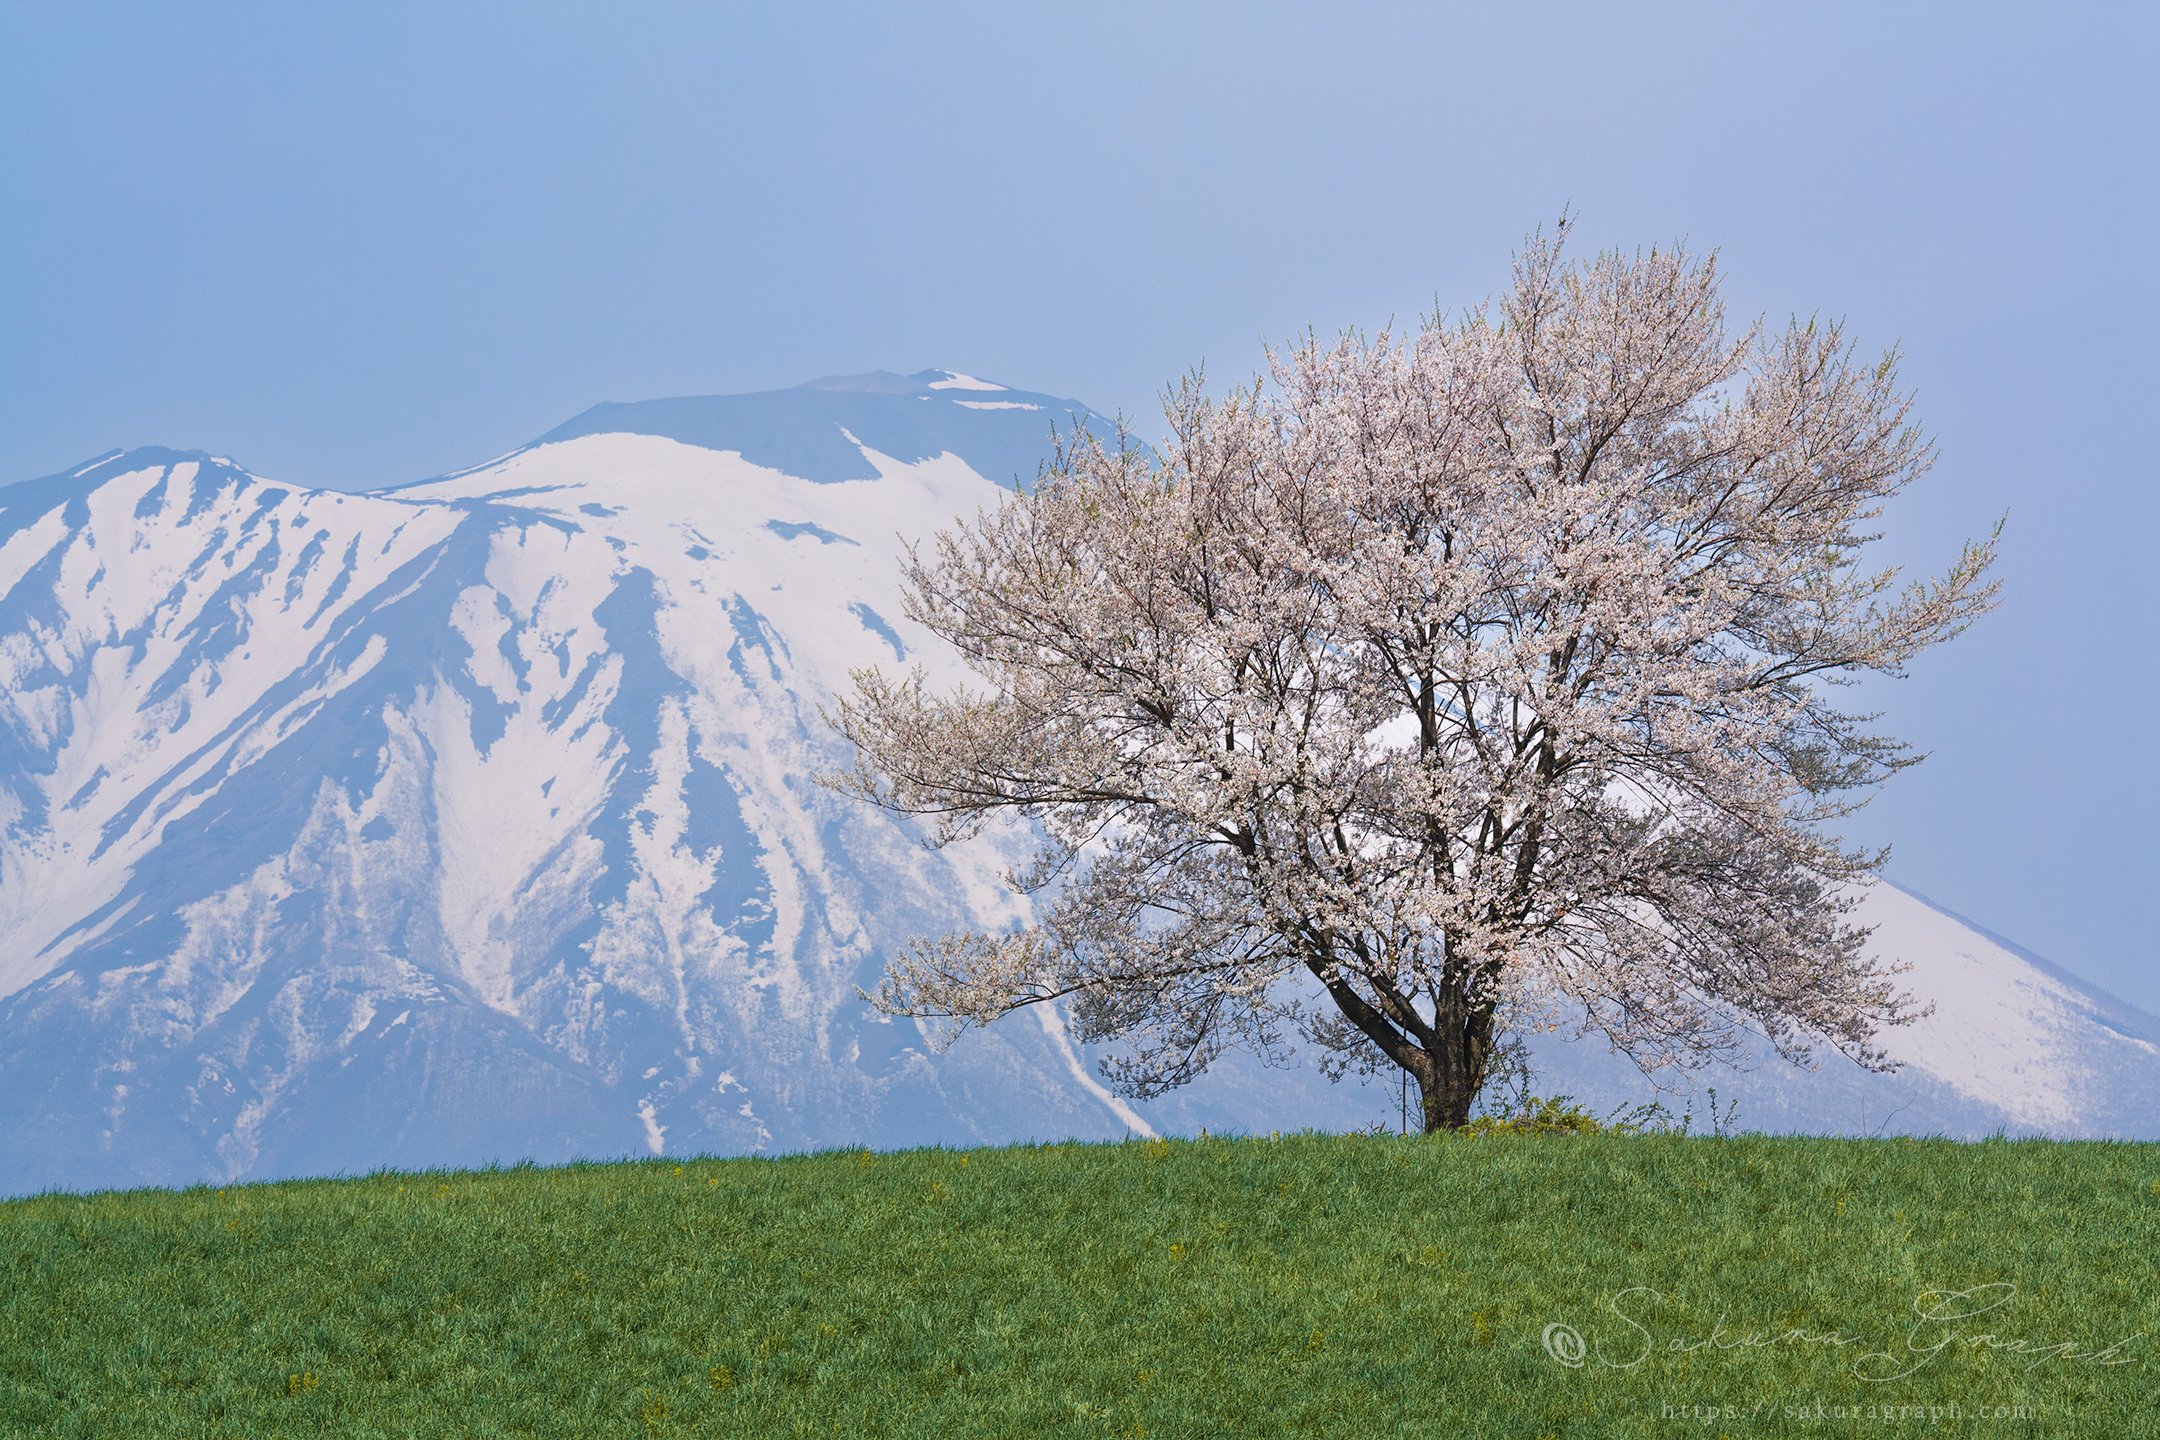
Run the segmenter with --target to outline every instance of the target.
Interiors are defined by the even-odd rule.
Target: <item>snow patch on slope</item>
[[[14,832],[0,859],[0,998],[35,982],[96,935],[82,923],[113,903],[171,826],[203,806],[219,785],[305,725],[328,699],[361,680],[384,653],[374,641],[341,658],[334,645],[379,599],[378,590],[400,567],[443,538],[456,518],[393,503],[288,490],[193,462],[147,468],[108,480],[81,502],[89,520],[66,537],[65,505],[11,536],[6,554],[53,571],[48,609],[0,638],[0,721],[41,754],[44,764],[22,771],[3,818]],[[28,568],[8,578],[19,587],[30,578]]]
[[[2092,1020],[2089,1005],[2075,989],[1910,894],[1886,883],[1870,887],[1855,919],[1874,928],[1871,954],[1913,966],[1898,983],[1935,1007],[1934,1014],[1881,1037],[1891,1056],[1965,1096],[1999,1106],[2017,1123],[2043,1129],[2070,1124],[2107,1069],[2105,1056],[2094,1054],[2094,1041],[2104,1036],[2127,1049],[2143,1043]]]

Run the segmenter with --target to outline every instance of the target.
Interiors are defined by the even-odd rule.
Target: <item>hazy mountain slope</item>
[[[1705,1115],[1707,1087],[1715,1086],[1740,1127],[1778,1132],[1870,1134],[1937,1134],[1976,1139],[1994,1133],[2160,1139],[2160,1021],[1889,883],[1870,888],[1856,919],[1874,928],[1874,952],[1912,965],[1897,983],[1934,1007],[1935,1013],[1880,1037],[1901,1070],[1871,1074],[1831,1051],[1820,1052],[1812,1072],[1786,1063],[1758,1044],[1749,1069],[1710,1068],[1681,1083]],[[1535,1045],[1540,1093],[1570,1092],[1601,1108],[1653,1097],[1652,1083],[1594,1038],[1571,1043],[1542,1036]]]

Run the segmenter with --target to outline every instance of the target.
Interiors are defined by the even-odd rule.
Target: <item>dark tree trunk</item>
[[[1493,1007],[1444,1003],[1421,1057],[1428,1063],[1410,1070],[1421,1089],[1425,1134],[1464,1126],[1486,1078],[1492,1049]]]

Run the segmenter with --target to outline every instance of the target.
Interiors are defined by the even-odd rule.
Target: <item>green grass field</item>
[[[0,1204],[0,1435],[19,1436],[859,1435],[864,1436],[1746,1436],[1874,1434],[2160,1436],[2160,1145],[1654,1137],[1297,1137],[537,1167],[33,1199]]]

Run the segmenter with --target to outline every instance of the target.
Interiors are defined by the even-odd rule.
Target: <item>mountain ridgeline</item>
[[[789,391],[598,406],[507,457],[446,477],[354,495],[277,484],[202,452],[138,449],[0,491],[0,1193],[634,1153],[718,1153],[1366,1123],[1392,1114],[1394,1095],[1240,1061],[1150,1106],[1112,1097],[1050,1009],[1015,1016],[939,1055],[916,1025],[878,1017],[859,997],[908,935],[1026,918],[998,877],[1019,855],[1010,836],[929,851],[907,822],[833,797],[810,780],[848,758],[820,714],[854,667],[923,667],[939,685],[962,678],[956,661],[898,605],[901,546],[987,506],[1049,458],[1051,428],[1110,430],[1079,403],[932,370],[828,379]],[[2160,1023],[1884,886],[1867,903],[1925,980],[1955,994],[1934,1019],[1892,1038],[1903,1076],[1768,1069],[1738,1087],[1770,1128],[1850,1130],[1898,1108],[1894,1130],[2151,1133],[2160,1105]],[[1585,1046],[1545,1037],[1539,1054],[1581,1093],[1622,1097],[1644,1087]]]

